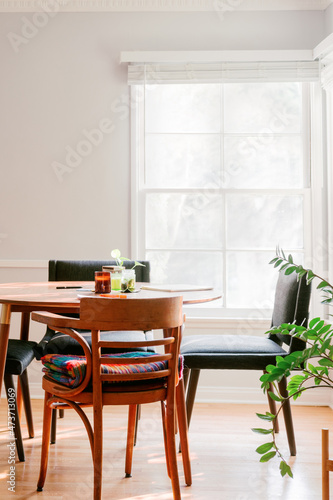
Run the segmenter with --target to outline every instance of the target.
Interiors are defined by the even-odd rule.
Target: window
[[[235,316],[239,311],[271,308],[277,273],[267,262],[274,256],[276,244],[302,261],[311,227],[310,221],[309,128],[309,91],[307,83],[285,82],[238,83],[168,83],[133,86],[133,97],[138,103],[134,125],[135,144],[134,201],[137,253],[151,262],[151,282],[156,283],[183,283],[215,286],[223,292],[223,301],[206,305]]]

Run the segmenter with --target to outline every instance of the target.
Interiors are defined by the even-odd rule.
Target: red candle
[[[108,272],[100,271],[96,271],[95,274],[95,293],[110,293],[111,291],[111,282],[110,273]]]

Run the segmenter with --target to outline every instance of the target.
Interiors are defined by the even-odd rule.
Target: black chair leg
[[[55,444],[56,440],[56,435],[57,417],[57,409],[52,409],[51,426],[51,435],[50,442],[51,444]]]
[[[185,393],[187,388],[190,372],[190,369],[186,366],[184,366],[183,375],[184,385]]]
[[[189,427],[193,409],[196,393],[199,378],[200,374],[200,370],[196,369],[190,369],[185,366],[183,375],[184,379],[184,386],[185,392],[188,384],[186,396],[186,411],[188,430]],[[179,451],[181,454],[181,443],[179,443]]]
[[[25,459],[25,455],[24,452],[22,436],[20,422],[18,414],[17,402],[16,401],[16,393],[14,384],[13,375],[9,374],[4,374],[4,381],[7,395],[7,399],[12,395],[10,394],[15,394],[14,397],[15,401],[12,403],[11,398],[7,403],[10,404],[10,412],[13,417],[12,422],[14,425],[14,435],[16,442],[16,446],[19,460],[24,463]],[[14,407],[12,409],[12,404]]]
[[[188,427],[189,429],[193,409],[196,393],[199,378],[200,374],[200,370],[198,369],[191,369],[188,386],[186,400],[186,408]]]
[[[30,394],[27,370],[25,370],[21,375],[19,378],[20,383],[22,392],[22,395],[24,407],[26,418],[29,436],[31,438],[35,437],[34,436],[34,431],[32,413]]]
[[[137,405],[136,412],[135,428],[134,433],[134,444],[132,445],[136,446],[137,439],[138,427],[138,421],[140,420],[141,416],[141,405]]]
[[[270,412],[275,415],[277,414],[277,410],[276,403],[269,395],[267,391],[267,395]],[[274,422],[274,431],[275,433],[279,433],[279,427],[278,418],[276,418]],[[274,387],[272,383],[270,383],[270,388],[269,390],[274,393]],[[263,373],[267,373],[265,370]]]
[[[289,447],[291,456],[296,456],[296,446],[292,416],[291,409],[290,400],[287,400],[283,405],[283,411],[286,429]],[[281,396],[286,397],[288,396],[287,387],[287,381],[286,377],[282,377],[284,378],[279,382],[279,388]]]

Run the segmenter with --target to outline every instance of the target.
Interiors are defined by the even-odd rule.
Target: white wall
[[[333,32],[333,4],[332,4],[325,10],[324,17],[324,35],[325,37],[329,35]]]
[[[0,222],[0,282],[47,280],[46,264],[49,259],[108,259],[112,248],[119,247],[124,255],[137,258],[142,256],[130,256],[130,126],[128,104],[127,67],[119,65],[119,54],[123,50],[313,49],[326,35],[330,23],[324,12],[241,12],[236,10],[225,14],[223,18],[215,13],[60,13],[43,21],[45,26],[36,29],[29,23],[44,24],[34,13],[0,14],[0,107],[1,111],[0,134],[1,141]],[[84,131],[90,132],[100,126],[112,123],[112,132],[102,134],[103,140],[84,157],[76,157],[77,166],[73,167],[65,160],[68,150],[76,149],[85,138]],[[256,374],[245,384],[239,377],[223,374],[208,375],[202,386],[216,385],[229,388],[240,387],[243,392],[258,387]],[[30,371],[34,389],[39,390],[40,365],[34,365]],[[68,170],[59,181],[52,166],[55,161],[65,165]],[[1,267],[1,261],[11,259],[24,267]],[[42,331],[33,325],[32,338],[39,339]],[[14,319],[12,335],[18,336],[18,320]],[[43,261],[40,267],[28,267],[31,260]],[[191,325],[196,333],[204,332],[204,328]],[[186,333],[192,333],[190,324]]]
[[[323,12],[274,12],[268,13],[234,12],[226,13],[223,21],[214,13],[166,14],[59,13],[33,36],[24,43],[16,42],[17,54],[13,49],[13,34],[26,34],[27,20],[34,21],[34,14],[0,14],[0,59],[1,63],[0,106],[2,116],[0,133],[1,141],[1,176],[0,195],[1,213],[0,232],[1,236],[0,259],[99,258],[108,258],[111,248],[120,247],[125,255],[129,253],[129,182],[129,121],[125,106],[120,107],[118,100],[128,100],[128,88],[126,84],[126,66],[118,65],[120,50],[268,49],[272,48],[291,49],[313,48],[323,37]],[[84,132],[94,129],[105,119],[112,121],[115,130],[105,134],[101,145],[91,147],[91,153],[78,160],[79,165],[63,175],[63,182],[59,182],[51,166],[54,161],[65,164],[66,148],[76,148],[84,138]]]

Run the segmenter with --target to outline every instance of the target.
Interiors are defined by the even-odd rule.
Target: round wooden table
[[[80,299],[77,294],[80,294],[80,288],[91,290],[94,288],[94,282],[75,282],[71,281],[61,282],[40,282],[18,283],[0,284],[0,303],[2,304],[0,326],[0,398],[3,381],[10,327],[11,315],[12,312],[18,312],[22,313],[21,322],[21,331],[20,338],[26,341],[29,337],[29,333],[30,313],[34,311],[47,311],[57,313],[79,313]],[[141,290],[137,293],[127,293],[126,298],[132,300],[139,300],[145,298],[167,297],[174,296],[183,296],[183,305],[209,302],[221,298],[221,293],[213,290],[167,292],[148,290]],[[137,283],[137,287],[140,287],[140,283]],[[83,291],[81,295],[85,295]]]

